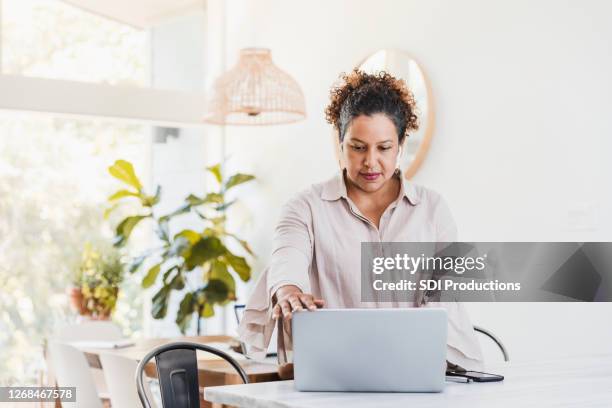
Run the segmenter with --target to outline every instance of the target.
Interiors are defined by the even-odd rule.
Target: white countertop
[[[468,408],[491,407],[551,407],[608,408],[612,407],[612,354],[606,355],[529,362],[492,364],[487,367],[486,372],[503,374],[505,378],[504,382],[490,383],[460,383],[448,382],[444,392],[431,394],[419,393],[359,393],[301,392],[294,390],[293,381],[285,381],[240,385],[206,387],[204,391],[205,399],[212,402],[226,404],[239,407],[262,408],[311,408],[412,407],[426,408],[435,407]]]

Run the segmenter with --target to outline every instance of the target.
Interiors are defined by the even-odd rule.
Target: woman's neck
[[[399,197],[401,180],[395,175],[386,182],[379,190],[371,192],[365,191],[359,188],[344,174],[345,184],[347,188],[347,195],[355,204],[364,215],[374,221],[380,218],[385,209],[394,201]],[[379,222],[374,223],[378,225]]]

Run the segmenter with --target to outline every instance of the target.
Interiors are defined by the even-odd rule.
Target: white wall
[[[197,14],[174,19],[152,29],[152,85],[159,88],[194,92],[203,90],[205,85],[205,14]],[[157,141],[153,144],[152,175],[152,184],[162,186],[162,198],[159,210],[160,214],[170,213],[181,206],[185,197],[191,193],[201,195],[206,191],[205,162],[207,153],[205,128],[179,128],[178,138],[171,136]],[[165,319],[155,320],[150,317],[150,300],[160,286],[160,282],[148,291],[146,307],[147,335],[167,337],[181,335],[175,322],[178,306],[184,294],[173,292]],[[201,223],[195,215],[186,215],[171,221],[171,232],[175,233],[184,228],[199,228]],[[194,285],[201,284],[200,276],[192,274],[191,278]],[[204,329],[218,325],[217,321],[211,320],[205,324]],[[195,319],[188,334],[194,334],[196,329]]]
[[[437,121],[429,156],[414,180],[443,193],[455,215],[463,241],[612,241],[612,164],[607,160],[612,150],[612,122],[608,117],[612,102],[612,53],[608,52],[612,37],[612,3],[605,1],[518,0],[514,1],[461,0],[396,1],[338,0],[332,1],[232,0],[228,4],[227,53],[230,64],[234,62],[240,48],[252,45],[271,47],[275,62],[298,80],[306,95],[308,119],[298,124],[274,127],[227,128],[228,148],[234,167],[257,174],[260,184],[245,194],[245,204],[254,215],[249,237],[260,257],[256,265],[260,270],[270,254],[270,238],[281,204],[302,188],[326,178],[337,170],[328,126],[324,121],[323,110],[328,98],[328,89],[341,71],[347,71],[368,54],[380,48],[397,48],[410,52],[421,62],[433,85]],[[612,351],[612,304],[470,304],[474,321],[500,334],[515,359]]]

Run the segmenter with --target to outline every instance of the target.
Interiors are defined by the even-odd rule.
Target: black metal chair
[[[199,408],[199,386],[196,350],[202,350],[219,356],[233,366],[240,376],[244,383],[249,383],[246,373],[236,360],[226,353],[210,346],[189,342],[176,342],[157,347],[151,351],[139,362],[136,372],[137,391],[141,402],[144,408],[151,408],[152,406],[144,390],[144,369],[149,360],[155,358],[159,384],[161,392],[162,406],[166,408]]]
[[[499,338],[489,331],[483,328],[478,326],[474,326],[474,330],[477,332],[481,333],[490,338],[499,347],[504,359],[505,362],[509,361],[509,355],[505,347]]]

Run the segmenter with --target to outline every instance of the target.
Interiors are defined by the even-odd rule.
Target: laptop
[[[294,377],[296,389],[300,391],[381,392],[442,392],[445,382],[447,327],[447,311],[440,308],[416,308],[412,309],[322,309],[315,311],[296,312],[292,317]]]

